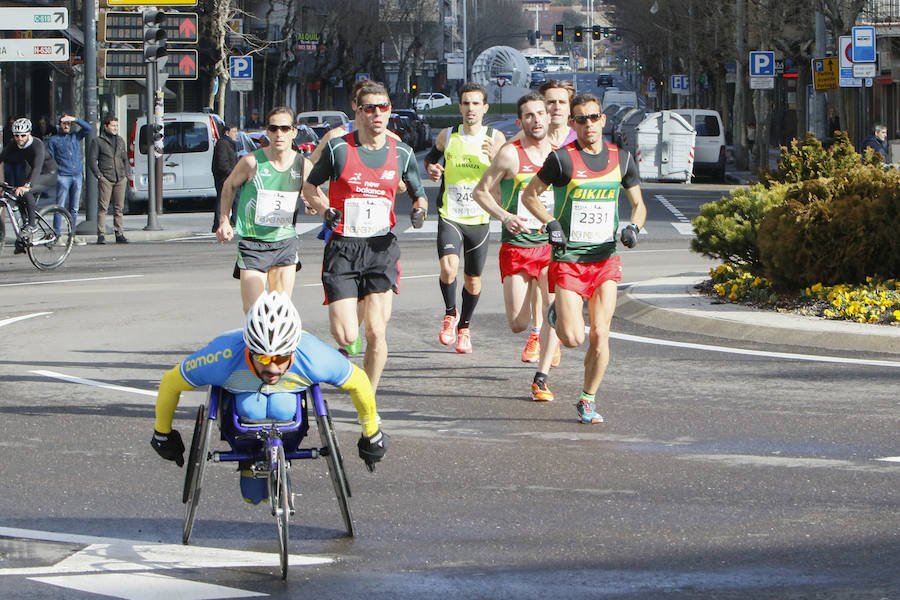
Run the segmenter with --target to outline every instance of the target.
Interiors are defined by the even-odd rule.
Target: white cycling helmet
[[[27,133],[32,131],[32,122],[27,118],[19,118],[14,121],[11,127],[11,132],[14,134],[18,134]]]
[[[248,312],[243,333],[243,338],[248,349],[254,353],[272,356],[292,354],[301,338],[301,320],[298,312],[287,295],[277,292],[270,292],[260,295]]]

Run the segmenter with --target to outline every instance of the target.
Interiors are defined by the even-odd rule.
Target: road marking
[[[43,285],[63,283],[69,283],[91,281],[111,280],[118,279],[143,277],[143,275],[137,274],[132,275],[110,276],[104,277],[84,278],[61,280],[42,281],[32,282],[25,282],[4,284],[0,284],[0,287],[27,286],[34,285]]]
[[[24,320],[41,316],[52,314],[52,312],[38,312],[40,313],[35,313],[7,319],[0,321],[0,327],[8,325]]]
[[[610,332],[610,338],[641,343],[675,347],[734,354],[805,361],[872,366],[896,368],[900,368],[900,362],[890,361],[848,358],[831,356],[802,354],[756,350],[666,340],[613,332]],[[585,326],[585,332],[589,334],[589,327]]]
[[[693,227],[689,219],[663,195],[654,195],[655,199],[661,203],[671,213],[677,218],[679,222],[670,224],[682,235],[691,236],[693,235]]]
[[[402,231],[402,233],[407,234],[437,233],[438,225],[437,219],[426,220],[422,227],[422,228],[417,229],[410,226]],[[490,233],[500,233],[502,230],[502,225],[499,221],[492,219],[489,223],[489,227]]]
[[[896,456],[892,457],[885,457],[876,459],[876,460],[886,462],[895,462],[900,463],[900,456]]]
[[[135,388],[110,384],[102,382],[63,374],[52,371],[40,370],[33,370],[29,372],[50,378],[57,379],[69,382],[88,385],[119,391],[131,392],[154,397],[157,396],[157,392]]]
[[[692,224],[688,222],[689,223],[678,222],[680,223],[670,223],[681,235],[690,236],[694,236],[694,229]]]
[[[108,596],[125,600],[157,600],[163,598],[176,598],[180,600],[208,600],[234,598],[264,597],[268,594],[249,591],[217,585],[181,579],[153,573],[129,573],[127,574],[105,574],[41,577],[28,578],[33,581],[84,592],[94,595]]]
[[[679,460],[710,462],[735,467],[749,466],[790,468],[819,469],[823,468],[850,471],[884,473],[895,473],[898,467],[864,464],[842,459],[827,459],[800,457],[736,454],[685,454],[676,456]]]

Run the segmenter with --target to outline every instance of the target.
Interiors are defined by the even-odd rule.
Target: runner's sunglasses
[[[273,362],[279,367],[284,365],[290,361],[292,356],[291,354],[285,355],[278,355],[272,356],[261,354],[251,353],[252,357],[263,365],[268,365]]]
[[[594,114],[573,116],[572,119],[577,123],[583,125],[589,120],[593,123],[598,122],[602,118],[603,114],[601,113],[592,113]]]
[[[280,130],[281,132],[288,133],[295,128],[291,125],[282,125],[270,124],[267,126],[267,130],[272,133]]]
[[[360,106],[360,109],[367,114],[374,114],[377,108],[381,112],[388,112],[391,107],[391,103],[380,103],[378,104],[365,104]]]

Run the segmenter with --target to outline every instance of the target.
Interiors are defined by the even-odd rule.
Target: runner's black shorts
[[[298,237],[272,242],[260,240],[253,238],[244,238],[238,241],[238,256],[233,273],[234,279],[240,279],[240,270],[252,270],[266,273],[273,268],[290,265],[296,265],[296,271],[300,270],[302,266],[299,257],[299,238]]]
[[[390,232],[386,235],[364,238],[345,237],[337,234],[332,235],[324,250],[322,279],[325,295],[325,304],[347,298],[356,298],[360,300],[369,294],[382,293],[391,290],[398,294],[398,283],[400,275],[400,249],[395,236]]]
[[[489,223],[474,225],[462,224],[439,217],[438,221],[437,248],[439,258],[452,254],[459,256],[464,251],[464,273],[469,276],[480,277],[484,269],[488,254],[490,228]]]

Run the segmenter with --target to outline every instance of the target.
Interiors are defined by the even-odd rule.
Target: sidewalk
[[[745,170],[736,170],[735,167],[732,145],[726,148],[727,155],[726,172],[725,176],[727,182],[742,185],[749,185],[757,182],[757,176],[755,171]],[[772,169],[776,168],[780,157],[780,147],[776,146],[770,146],[769,151],[769,165]]]
[[[694,286],[708,277],[698,273],[655,279],[636,283],[620,294],[616,315],[640,324],[665,330],[691,333],[771,344],[781,344],[829,350],[874,352],[900,355],[900,326],[871,325],[755,309],[732,303],[721,303],[696,291]]]

